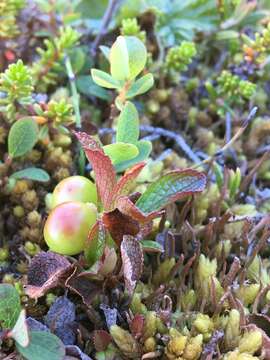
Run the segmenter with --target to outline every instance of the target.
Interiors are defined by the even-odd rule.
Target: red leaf
[[[144,324],[144,316],[140,314],[136,314],[129,324],[130,330],[132,334],[136,339],[140,338],[143,332]]]
[[[123,265],[123,269],[125,284],[125,286],[130,295],[132,295],[136,286],[137,281],[139,280],[142,274],[143,270],[143,252],[142,247],[138,240],[134,237],[128,235],[124,235],[123,240],[121,244],[121,254]]]
[[[103,330],[95,330],[93,336],[93,340],[96,351],[100,352],[101,351],[105,351],[112,340],[112,338],[110,334],[107,331]]]
[[[131,217],[140,223],[144,224],[148,222],[149,222],[155,218],[159,217],[165,212],[163,211],[154,211],[147,214],[147,215],[142,212],[127,196],[122,196],[118,198],[116,202],[116,206],[122,213],[127,215]]]
[[[121,243],[124,235],[131,235],[135,236],[140,230],[140,227],[138,222],[131,217],[127,215],[123,214],[117,209],[107,213],[103,213],[102,220],[105,226],[110,233],[113,239],[114,239],[119,247]]]
[[[109,210],[110,208],[112,198],[116,184],[116,174],[112,163],[110,159],[104,152],[96,140],[91,136],[85,133],[81,132],[74,132],[80,142],[83,148],[88,159],[92,166],[95,173],[96,179],[95,178],[98,193],[102,203],[105,210]]]
[[[67,259],[63,256],[56,254],[52,252],[48,251],[49,252],[41,252],[32,259],[28,273],[28,284],[25,291],[28,296],[32,298],[38,298],[44,295],[48,290],[57,286],[61,285],[64,281],[70,274],[72,270],[72,266]]]
[[[185,196],[193,194],[199,192],[203,191],[206,185],[206,177],[204,173],[191,169],[187,169],[183,170],[178,170],[172,171],[166,174],[161,177],[156,181],[148,186],[147,190],[143,194],[136,203],[137,207],[143,212],[147,214],[154,211],[157,211],[163,208],[167,205],[176,201]]]
[[[136,179],[141,171],[145,165],[145,163],[141,162],[132,167],[131,169],[127,170],[117,183],[116,187],[115,188],[112,203],[114,204],[115,200],[116,202],[117,197],[125,195],[129,195],[129,194],[133,187]]]

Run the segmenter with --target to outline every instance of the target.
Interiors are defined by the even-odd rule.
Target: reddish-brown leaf
[[[112,340],[112,338],[110,334],[107,331],[103,330],[95,330],[93,334],[93,340],[96,351],[100,352],[101,351],[105,351]]]
[[[121,196],[117,199],[116,204],[116,206],[122,213],[131,217],[140,223],[144,224],[149,222],[155,218],[159,217],[165,212],[163,211],[154,211],[147,214],[145,214],[126,196]]]
[[[82,299],[85,304],[85,305],[89,306],[97,295],[102,292],[102,280],[100,279],[96,279],[94,275],[92,273],[82,272],[80,273],[78,269],[76,267],[75,269],[69,278],[66,280],[65,285],[72,291],[79,295]]]
[[[136,339],[140,338],[143,332],[144,324],[144,316],[141,314],[136,314],[129,324],[130,330],[132,334],[135,338]]]
[[[31,262],[28,273],[28,283],[25,290],[27,295],[32,298],[38,298],[42,296],[50,289],[60,285],[63,285],[65,280],[70,274],[73,268],[69,261],[65,257],[49,251],[47,252],[41,252],[34,257]]]
[[[119,196],[129,195],[134,185],[136,179],[141,171],[145,165],[145,164],[146,163],[142,162],[137,164],[130,169],[126,171],[124,175],[118,181],[114,191],[112,203],[113,204]]]
[[[137,281],[139,280],[142,274],[143,270],[143,252],[142,247],[138,240],[134,236],[124,235],[123,240],[121,244],[121,254],[123,265],[123,270],[124,276],[125,286],[130,295],[132,295],[136,286]]]
[[[107,213],[103,213],[102,220],[105,226],[119,247],[121,243],[124,235],[131,235],[135,236],[140,230],[140,227],[138,222],[131,217],[122,213],[117,209]]]
[[[104,152],[96,140],[91,136],[85,133],[81,132],[74,132],[80,142],[85,152],[86,156],[91,164],[93,169],[95,173],[97,190],[102,203],[105,210],[109,210],[110,208],[112,198],[117,181],[116,178],[116,174],[112,163],[110,159]]]

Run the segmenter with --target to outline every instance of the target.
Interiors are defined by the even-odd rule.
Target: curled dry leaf
[[[66,279],[70,274],[72,270],[72,266],[69,262],[65,257],[49,251],[47,252],[41,252],[34,257],[31,262],[28,273],[28,283],[25,289],[27,295],[32,298],[38,298],[44,295],[48,290],[57,286],[63,285]]]
[[[143,270],[143,252],[142,247],[138,240],[134,237],[128,235],[124,235],[123,240],[121,244],[121,254],[123,265],[123,270],[125,283],[125,287],[131,296],[136,286],[137,281],[139,280],[142,274]]]
[[[113,239],[114,239],[118,246],[120,246],[122,240],[124,235],[131,235],[135,236],[140,230],[139,222],[135,220],[131,217],[122,213],[122,212],[117,209],[114,210],[103,214],[102,219],[103,222],[105,226],[110,233]]]
[[[96,295],[102,292],[102,286],[100,280],[97,280],[93,278],[93,274],[85,272],[80,273],[78,269],[76,267],[73,272],[66,281],[65,284],[67,288],[79,295],[82,299],[85,305],[89,306],[92,302]]]

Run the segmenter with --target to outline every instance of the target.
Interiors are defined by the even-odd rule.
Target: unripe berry
[[[79,253],[83,250],[89,231],[96,220],[97,214],[94,204],[78,202],[74,201],[75,202],[67,202],[59,205],[52,210],[46,222],[44,229],[44,237],[47,244],[52,251],[65,255],[75,255]]]
[[[89,202],[92,203],[97,204],[97,195],[96,186],[90,180],[85,177],[81,176],[71,176],[61,181],[55,188],[52,195],[51,203],[53,208],[60,204],[65,203],[63,202],[77,201],[85,203]]]

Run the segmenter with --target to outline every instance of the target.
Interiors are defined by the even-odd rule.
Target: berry
[[[44,237],[47,244],[52,251],[65,255],[75,255],[79,253],[83,250],[89,231],[96,220],[97,214],[94,204],[79,202],[73,201],[75,202],[67,202],[59,205],[52,210],[46,222],[44,229]]]
[[[81,176],[71,176],[61,181],[55,188],[52,195],[52,208],[56,207],[56,206],[65,202],[73,201],[88,202],[92,203],[97,204],[97,195],[96,186],[90,180],[85,177]]]

